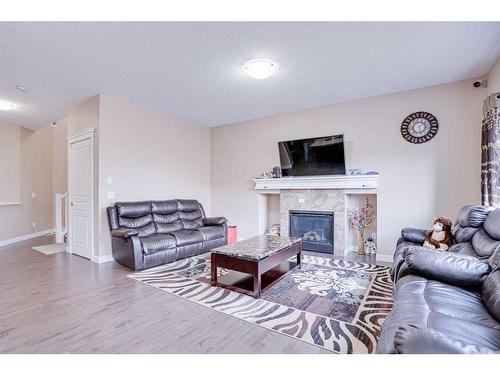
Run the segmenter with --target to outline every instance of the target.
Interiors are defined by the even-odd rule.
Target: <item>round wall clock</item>
[[[433,138],[437,134],[438,128],[438,121],[436,117],[427,112],[420,111],[411,114],[404,119],[401,126],[401,133],[404,139],[411,143],[418,144],[427,142]]]

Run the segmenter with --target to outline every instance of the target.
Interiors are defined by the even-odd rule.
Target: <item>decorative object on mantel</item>
[[[362,175],[362,173],[361,169],[349,169],[347,173],[347,175]]]
[[[277,166],[276,166],[270,171],[266,172],[262,172],[260,178],[280,178],[282,177],[281,172],[281,168]]]
[[[272,224],[268,229],[266,234],[271,235],[280,236],[280,224]]]
[[[280,178],[282,177],[281,168],[278,166],[274,166],[276,167],[273,167],[272,173],[272,177],[275,178]]]
[[[371,233],[368,237],[365,242],[365,254],[368,255],[376,255],[376,235],[375,233]]]
[[[419,144],[427,142],[433,138],[437,134],[438,128],[438,121],[435,116],[427,112],[419,111],[411,114],[404,119],[401,126],[401,131],[402,137],[410,143]]]
[[[375,171],[370,171],[365,174],[366,175],[379,175],[379,172]]]
[[[373,222],[375,215],[375,211],[373,207],[369,203],[367,198],[366,202],[366,206],[361,208],[357,207],[352,209],[347,210],[349,221],[352,227],[357,230],[358,242],[358,255],[365,255],[365,249],[364,230]]]

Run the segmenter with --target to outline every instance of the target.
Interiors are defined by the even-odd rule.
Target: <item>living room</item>
[[[51,16],[33,23],[20,16],[0,21],[2,73],[0,84],[0,142],[2,181],[0,188],[0,297],[0,361],[12,354],[95,354],[167,354],[166,362],[175,354],[233,354],[227,361],[239,361],[242,354],[376,354],[358,357],[369,368],[370,360],[391,361],[385,354],[400,354],[411,363],[418,360],[404,354],[436,354],[436,363],[445,367],[451,357],[437,354],[491,354],[484,363],[497,364],[500,351],[500,217],[498,185],[500,110],[500,21],[460,16],[450,20],[406,22],[404,14],[389,22],[348,17],[345,21],[305,22],[301,18],[242,21],[237,16],[222,23],[220,17],[161,21],[127,16],[91,22],[54,22]]]

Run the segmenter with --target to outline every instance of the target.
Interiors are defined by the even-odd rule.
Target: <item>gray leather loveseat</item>
[[[395,283],[393,295],[394,303],[393,308],[383,324],[377,348],[377,353],[500,353],[500,209],[495,210],[484,206],[475,205],[462,208],[454,227],[454,244],[448,252],[421,247],[427,232],[423,230],[408,228],[403,229],[394,257],[392,276]]]
[[[227,220],[223,217],[206,218],[202,205],[197,200],[177,200],[130,202],[119,202],[107,209],[112,241],[112,255],[117,262],[133,270],[139,270],[160,265],[204,253],[214,248],[227,244]]]

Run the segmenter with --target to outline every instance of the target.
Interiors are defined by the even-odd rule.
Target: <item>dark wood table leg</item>
[[[254,296],[256,299],[260,298],[261,286],[261,276],[259,272],[257,272],[253,275],[254,281],[253,286],[254,292]]]
[[[217,269],[216,258],[216,254],[212,253],[211,256],[211,285],[215,286],[217,282]]]
[[[300,241],[298,245],[299,247],[297,257],[297,266],[300,270],[301,266],[301,253],[302,245]]]

